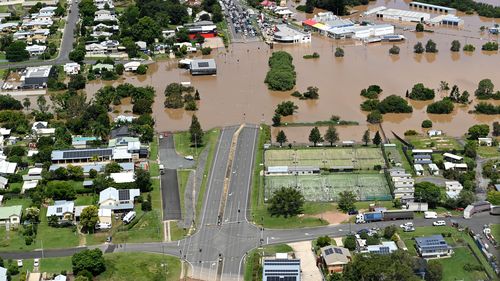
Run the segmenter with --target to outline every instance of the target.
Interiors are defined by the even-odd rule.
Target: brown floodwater
[[[314,36],[311,44],[293,45],[275,45],[273,50],[284,50],[292,54],[297,74],[296,90],[303,92],[309,86],[319,87],[320,99],[315,101],[303,101],[289,96],[292,91],[284,92],[269,91],[263,81],[268,70],[267,61],[272,51],[267,45],[261,42],[245,44],[232,44],[227,51],[221,49],[211,55],[217,61],[218,76],[191,76],[187,70],[177,68],[177,60],[162,61],[151,65],[147,75],[139,76],[126,74],[123,79],[113,82],[93,81],[87,85],[86,91],[90,97],[104,85],[115,85],[126,82],[139,86],[153,85],[157,94],[153,108],[157,131],[187,130],[193,113],[181,109],[173,110],[163,108],[164,97],[163,92],[168,83],[189,81],[199,90],[201,97],[197,114],[204,128],[243,123],[270,123],[276,105],[282,101],[293,100],[299,107],[295,115],[283,119],[284,122],[310,122],[329,119],[331,115],[339,115],[341,119],[360,122],[359,126],[339,126],[340,138],[360,140],[365,129],[376,130],[376,126],[370,126],[366,121],[366,114],[358,108],[363,99],[358,92],[371,84],[378,84],[384,89],[381,98],[393,94],[404,96],[407,89],[420,82],[431,88],[437,89],[441,80],[447,81],[451,86],[455,84],[472,95],[479,81],[489,77],[500,91],[500,54],[480,51],[480,47],[486,40],[499,38],[479,32],[479,26],[491,26],[496,21],[471,15],[463,15],[466,23],[463,29],[449,28],[432,28],[437,32],[421,34],[398,29],[397,33],[405,34],[407,41],[398,44],[401,49],[400,56],[389,56],[388,50],[393,44],[381,43],[366,45],[354,41],[347,42]],[[433,120],[435,129],[440,129],[449,135],[458,136],[464,134],[468,127],[478,123],[490,123],[500,119],[499,115],[493,116],[468,114],[475,102],[467,106],[456,106],[454,113],[447,115],[426,114],[426,106],[429,102],[409,101],[415,109],[412,114],[385,114],[383,125],[386,132],[402,133],[409,129],[420,130],[420,123],[426,119]],[[413,53],[413,46],[418,40],[424,43],[429,39],[435,40],[440,53],[417,55]],[[310,128],[286,127],[285,131],[290,141],[306,142]],[[449,51],[451,41],[456,39],[477,46],[473,54],[460,53],[454,54]],[[378,1],[369,7],[381,5],[404,8],[403,1]],[[342,44],[345,51],[345,58],[334,58],[334,49]],[[317,51],[322,57],[314,60],[305,60],[302,56]],[[367,7],[355,7],[360,11]],[[438,93],[438,97],[446,95]]]

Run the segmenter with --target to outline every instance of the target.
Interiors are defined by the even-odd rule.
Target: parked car
[[[446,222],[442,220],[438,221],[433,222],[433,225],[436,226],[446,226]]]
[[[97,225],[96,223],[95,229],[97,230],[101,229],[102,230],[108,229],[112,229],[110,228],[112,227],[110,223],[98,223]]]
[[[194,160],[194,157],[192,155],[189,155],[184,157],[186,160],[190,160],[190,161]]]
[[[37,257],[35,260],[34,258],[34,267],[39,267],[40,263],[40,261]]]
[[[18,267],[22,267],[23,265],[23,261],[20,259],[18,259],[17,262]]]
[[[412,222],[406,222],[408,223],[401,224],[400,227],[403,228],[410,227],[414,227],[414,226]]]
[[[424,218],[427,219],[435,219],[437,218],[437,214],[436,212],[428,211],[426,212],[424,212]]]

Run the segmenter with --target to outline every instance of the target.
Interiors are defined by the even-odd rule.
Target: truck
[[[383,219],[383,213],[379,212],[365,212],[367,213],[362,213],[357,215],[356,218],[356,223],[368,223],[378,221],[382,221]]]
[[[388,210],[384,212],[383,213],[383,220],[385,221],[394,220],[398,220],[413,219],[414,217],[414,213],[413,211],[403,210]]]
[[[473,214],[481,212],[490,211],[491,209],[491,204],[487,201],[480,201],[467,206],[464,211],[463,216],[465,219],[469,219],[471,218]]]
[[[401,210],[385,210],[387,211],[379,212],[369,212],[361,213],[356,216],[356,223],[367,223],[379,221],[401,220],[408,219],[413,219],[414,215],[413,211]]]

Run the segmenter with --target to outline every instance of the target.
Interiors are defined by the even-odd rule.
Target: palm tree
[[[26,109],[24,110],[29,110],[29,109],[31,105],[31,103],[30,99],[26,97],[26,98],[23,99],[23,107]]]
[[[106,127],[99,123],[95,123],[93,127],[92,131],[95,137],[100,137],[102,140],[107,139],[108,134],[108,130]]]

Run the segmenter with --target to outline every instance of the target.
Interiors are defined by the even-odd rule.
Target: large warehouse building
[[[311,34],[294,29],[285,24],[278,24],[280,25],[276,25],[275,30],[273,36],[273,40],[277,42],[284,43],[307,43],[311,42]]]
[[[387,9],[379,11],[376,14],[378,19],[384,20],[388,20],[404,22],[420,22],[422,23],[426,21],[430,20],[431,17],[430,14],[421,12],[411,11],[396,9]]]

